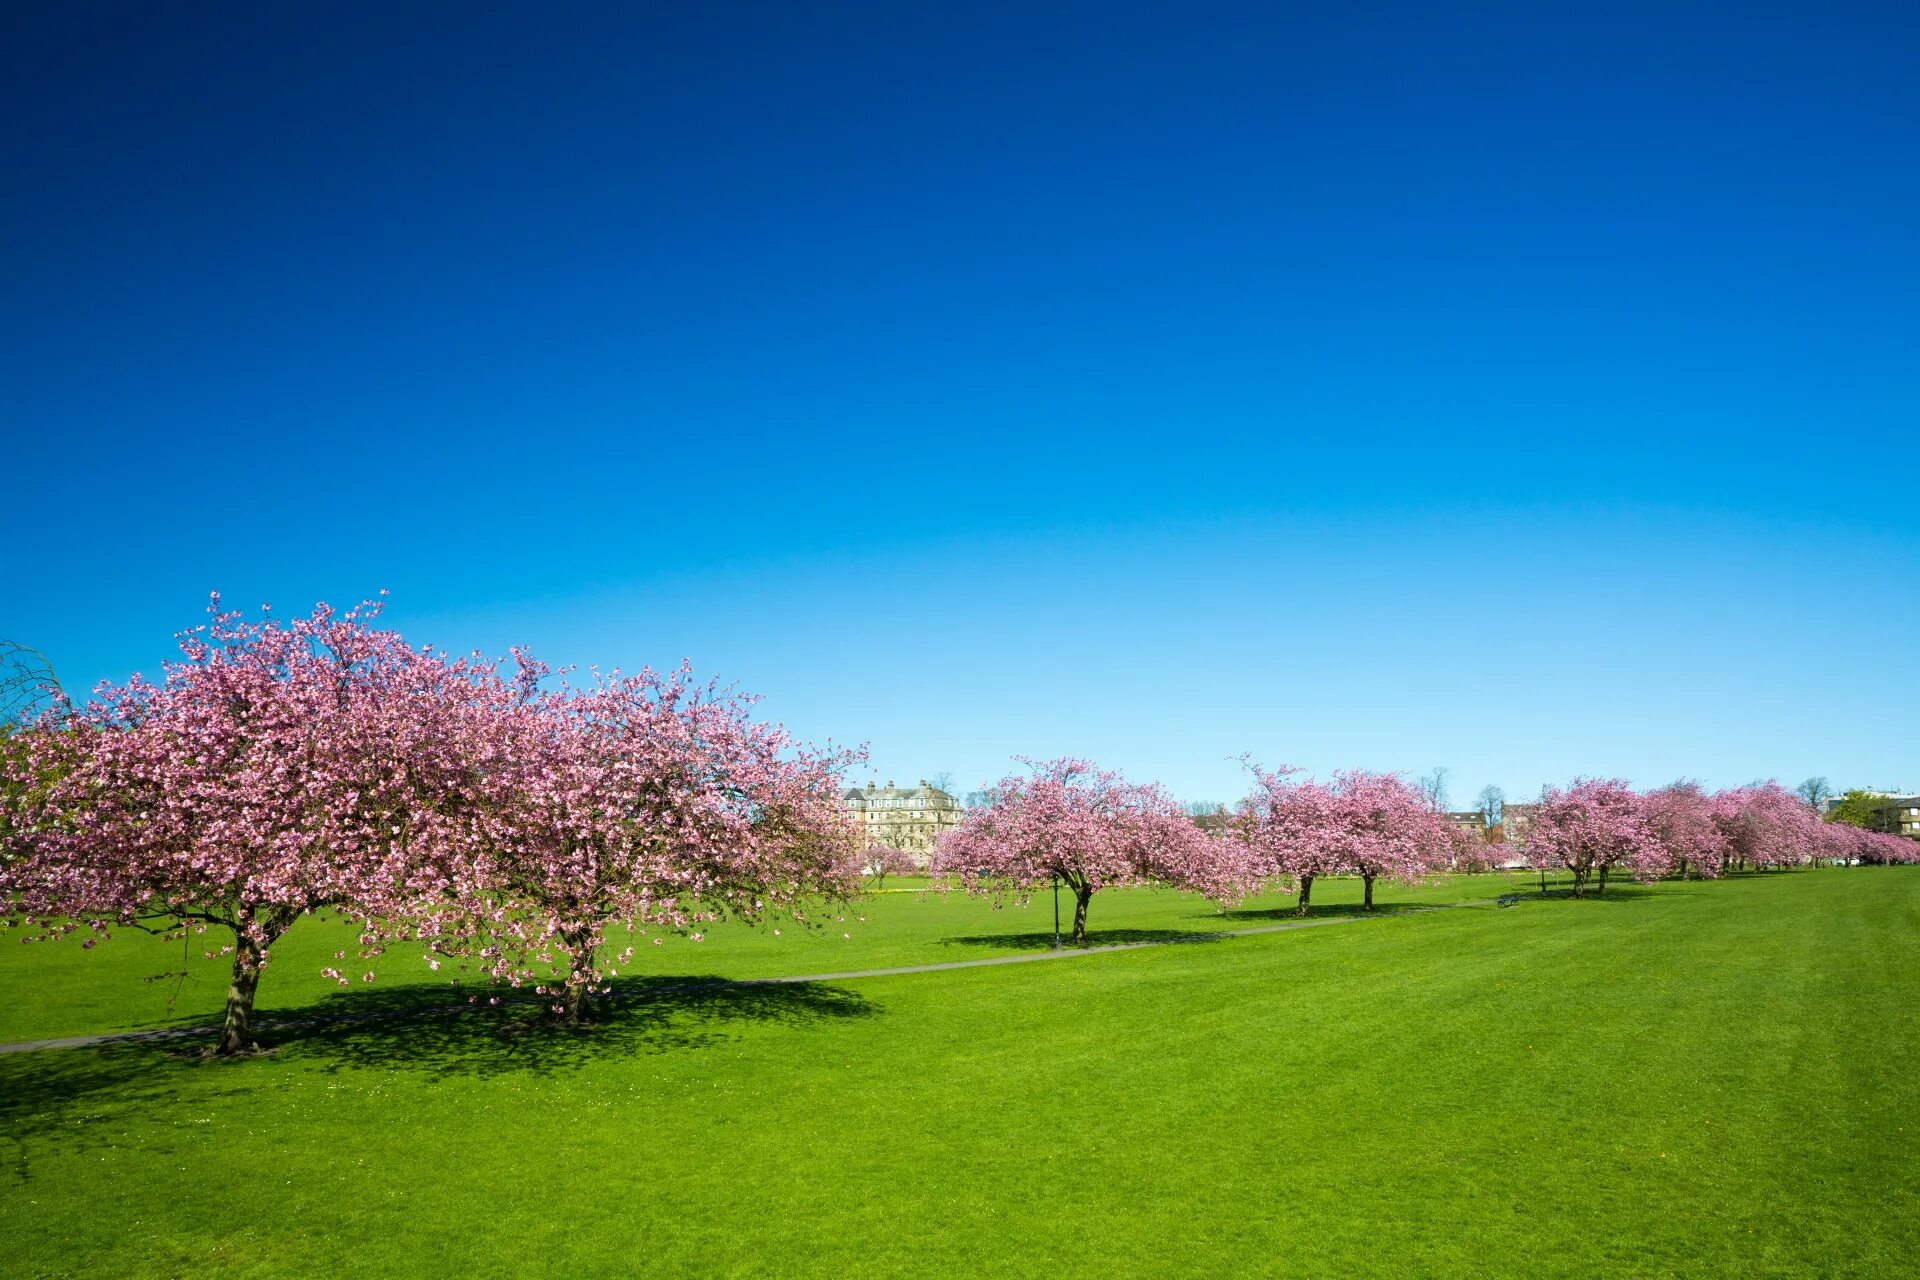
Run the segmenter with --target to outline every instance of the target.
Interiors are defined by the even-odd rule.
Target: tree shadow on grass
[[[794,1026],[877,1015],[878,1007],[852,991],[819,983],[734,983],[709,976],[622,981],[601,1003],[596,1022],[573,1029],[548,1022],[546,1001],[503,998],[501,1005],[451,1003],[446,988],[364,989],[265,1017],[259,1036],[271,1055],[226,1061],[199,1056],[216,1036],[212,1026],[201,1034],[122,1038],[95,1045],[0,1054],[0,1184],[32,1180],[30,1154],[37,1144],[109,1145],[131,1125],[140,1125],[142,1149],[164,1151],[196,1145],[194,1131],[171,1119],[189,1102],[196,1111],[271,1089],[283,1069],[416,1071],[438,1078],[546,1075],[577,1070],[611,1058],[696,1050],[728,1040],[749,1023]]]
[[[1149,943],[1195,942],[1210,940],[1215,934],[1199,931],[1156,929],[1114,928],[1110,929],[1089,929],[1084,947],[1073,943],[1066,932],[1061,935],[1062,947],[1068,949],[1096,949],[1100,947]],[[1051,930],[981,935],[949,936],[941,939],[942,944],[1024,950],[1051,950],[1055,938]]]
[[[1612,903],[1634,903],[1656,898],[1698,896],[1699,890],[1683,889],[1611,882],[1602,896],[1589,887],[1578,900],[1574,899],[1571,887],[1567,885],[1551,886],[1543,893],[1536,886],[1512,895],[1521,903],[1572,902],[1607,904]]]
[[[179,1053],[180,1041],[140,1040],[69,1049],[47,1050],[0,1055],[0,1185],[29,1183],[33,1180],[32,1151],[41,1146],[56,1146],[63,1150],[113,1144],[129,1125],[142,1124],[191,1098],[196,1104],[220,1105],[221,1100],[252,1092],[251,1084],[235,1074],[216,1082],[198,1077]],[[192,1130],[143,1134],[142,1147],[165,1154],[194,1142]]]
[[[1230,927],[1322,919],[1349,918],[1375,918],[1428,910],[1440,904],[1404,903],[1378,903],[1370,912],[1360,904],[1341,903],[1310,906],[1305,915],[1300,914],[1297,905],[1287,904],[1269,908],[1247,909],[1233,909],[1223,912],[1220,918]]]
[[[597,1003],[592,1020],[577,1027],[553,1022],[546,999],[502,997],[502,1004],[448,1005],[443,991],[436,1002],[407,1007],[416,993],[398,992],[393,1009],[367,1011],[357,1003],[341,1008],[339,1017],[314,1016],[270,1031],[266,1038],[286,1060],[330,1072],[346,1069],[406,1070],[442,1077],[518,1074],[548,1075],[581,1069],[607,1057],[695,1050],[730,1039],[738,1028],[752,1023],[794,1026],[876,1015],[878,1008],[854,991],[819,983],[735,983],[713,976],[622,979]]]

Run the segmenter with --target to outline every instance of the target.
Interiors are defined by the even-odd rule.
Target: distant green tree
[[[1892,830],[1892,808],[1889,797],[1881,793],[1855,788],[1847,791],[1834,801],[1827,813],[1827,820],[1870,831],[1887,832]]]

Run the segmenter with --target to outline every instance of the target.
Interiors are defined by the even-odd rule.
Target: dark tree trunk
[[[590,1020],[592,1013],[594,949],[589,932],[581,931],[561,934],[569,960],[569,970],[562,1010],[557,1016],[566,1025],[578,1025]]]
[[[213,1051],[215,1057],[232,1057],[256,1052],[259,1047],[251,1028],[256,995],[266,954],[291,923],[293,916],[276,914],[235,927],[235,953],[221,1036]]]
[[[1606,887],[1609,870],[1607,866],[1603,865],[1599,868],[1598,875],[1598,885],[1597,896],[1603,897]]]
[[[1302,916],[1307,915],[1309,910],[1311,891],[1315,876],[1308,874],[1299,877],[1299,899],[1296,914]]]
[[[1072,930],[1072,940],[1074,944],[1084,946],[1086,942],[1086,919],[1093,891],[1091,887],[1083,885],[1075,888],[1076,902]]]
[[[236,946],[221,1036],[213,1052],[216,1057],[236,1056],[251,1052],[257,1047],[251,1028],[251,1017],[260,975],[259,948],[243,937]]]
[[[1571,868],[1573,875],[1572,897],[1577,898],[1584,897],[1584,888],[1590,872],[1586,869],[1578,867]]]
[[[1373,896],[1374,892],[1375,875],[1363,875],[1364,890],[1363,895],[1364,910],[1371,912],[1374,908]]]

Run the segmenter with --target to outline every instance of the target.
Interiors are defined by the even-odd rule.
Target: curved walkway
[[[1256,928],[1198,933],[1182,937],[1033,952],[987,958],[815,974],[710,981],[652,987],[642,991],[613,995],[614,1000],[643,1000],[679,991],[725,987],[832,982],[1060,960],[1152,948],[1184,945],[1447,910],[1493,905],[1494,899],[1398,908],[1370,915],[1360,914],[1306,918]],[[123,1033],[105,1033],[0,1044],[0,1054],[107,1044],[163,1040],[204,1035],[215,1028],[205,1025]],[[327,1019],[261,1019],[261,1030],[402,1017],[411,1017],[466,1010],[473,1007],[464,1002],[402,1010],[387,1010]]]

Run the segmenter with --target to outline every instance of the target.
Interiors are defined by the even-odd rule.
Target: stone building
[[[1891,831],[1912,839],[1920,839],[1920,795],[1891,796]]]
[[[1540,807],[1539,803],[1510,803],[1502,806],[1501,834],[1504,841],[1512,845],[1523,844]]]
[[[897,788],[891,780],[883,787],[871,782],[864,788],[849,789],[844,796],[848,808],[863,822],[868,847],[883,845],[903,850],[924,866],[940,833],[960,822],[965,810],[952,795],[922,780],[916,788]]]

